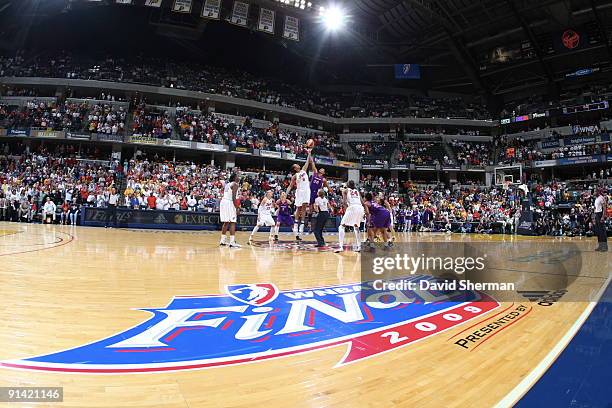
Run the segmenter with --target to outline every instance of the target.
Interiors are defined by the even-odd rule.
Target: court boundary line
[[[514,407],[522,397],[533,387],[552,365],[573,339],[598,303],[612,279],[612,275],[609,275],[597,294],[595,300],[590,302],[573,324],[557,343],[529,374],[522,380],[493,407],[497,408]]]

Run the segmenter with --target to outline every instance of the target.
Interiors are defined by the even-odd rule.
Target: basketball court
[[[582,270],[564,294],[525,296],[515,301],[480,304],[478,313],[441,330],[401,344],[351,359],[351,353],[362,351],[359,341],[377,325],[377,310],[351,325],[329,320],[323,309],[311,310],[303,319],[309,330],[286,335],[279,345],[262,334],[282,328],[284,309],[262,308],[252,310],[261,314],[246,316],[245,308],[219,311],[200,308],[210,300],[235,309],[240,302],[227,297],[227,288],[252,283],[276,285],[281,295],[314,288],[333,296],[323,302],[340,309],[337,299],[361,281],[360,253],[317,251],[307,243],[297,246],[287,240],[270,246],[266,233],[260,233],[255,246],[236,249],[218,246],[218,233],[108,229],[2,223],[0,227],[2,318],[5,324],[0,337],[0,382],[5,386],[63,386],[63,402],[47,406],[88,407],[102,406],[125,407],[245,407],[261,404],[286,407],[419,406],[511,406],[517,403],[548,370],[586,321],[609,281],[611,255],[592,251],[593,239],[571,239],[580,253]],[[137,328],[165,307],[184,302],[199,314],[164,332],[159,346],[140,348],[129,328]],[[489,242],[511,246],[518,242],[528,241],[535,252],[555,239],[509,236],[412,234],[399,235],[399,241],[413,242]],[[263,336],[243,336],[241,345],[225,341],[225,334],[250,325]],[[537,260],[525,263],[501,259],[500,275],[534,267]],[[109,339],[135,342],[111,349],[112,355],[95,348],[98,341]],[[562,301],[576,291],[583,291],[591,301]],[[217,358],[216,350],[240,349],[229,358]],[[510,315],[486,334],[473,332]],[[609,337],[610,326],[603,321],[593,327]],[[336,341],[320,342],[329,330],[335,331]],[[206,330],[214,330],[219,336],[200,337]],[[238,242],[245,243],[249,235],[238,232]],[[78,357],[58,351],[78,349]],[[299,345],[284,350],[283,341]],[[157,327],[155,317],[146,328]]]

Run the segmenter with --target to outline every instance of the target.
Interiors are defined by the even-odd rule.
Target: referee
[[[597,196],[595,200],[594,207],[594,218],[595,230],[598,240],[598,246],[594,251],[604,252],[608,251],[607,240],[607,233],[605,225],[605,220],[607,205],[607,201],[605,193],[603,188],[599,188],[597,191]]]
[[[316,198],[313,206],[314,210],[318,212],[315,223],[314,230],[314,234],[317,241],[316,248],[325,247],[325,242],[323,236],[323,230],[327,221],[329,218],[329,204],[328,200],[325,196],[325,192],[322,190],[318,190],[318,197]]]
[[[117,213],[117,207],[119,199],[119,195],[114,187],[112,187],[109,196],[108,207],[110,211],[106,220],[105,228],[108,228],[110,223],[112,227],[116,227],[117,223],[116,215]]]

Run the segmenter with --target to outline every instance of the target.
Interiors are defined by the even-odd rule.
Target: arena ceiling
[[[606,80],[612,53],[610,49],[610,23],[612,16],[612,1],[590,0],[381,0],[353,0],[354,8],[376,22],[375,32],[380,43],[396,61],[421,63],[430,74],[432,89],[466,91],[470,89],[487,94],[500,95],[541,86],[556,88],[579,69],[593,69],[600,80]],[[564,46],[562,37],[569,30],[580,37],[581,44]]]
[[[302,41],[296,43],[273,39],[285,50],[309,62],[303,65],[317,80],[376,85],[391,85],[449,92],[478,94],[492,99],[535,92],[560,93],[563,89],[589,81],[601,82],[610,80],[612,0],[334,0],[345,10],[350,22],[344,31],[327,38],[321,32],[313,12],[294,10],[302,19]],[[84,12],[77,7],[85,0],[0,0],[0,46],[13,46],[28,36],[27,31],[42,21],[57,19],[64,14]],[[161,26],[173,35],[193,42],[189,47],[201,47],[198,42],[212,29],[215,37],[239,29],[219,22],[223,29],[210,28],[198,15],[177,17],[162,9],[155,18],[149,13],[142,19],[146,24],[155,26],[159,34]],[[389,67],[398,63],[422,64],[422,81],[394,81]],[[249,0],[250,3],[283,9],[276,0]],[[102,0],[94,4],[112,6],[119,10],[114,0]],[[312,0],[316,8],[329,0]],[[201,8],[202,0],[195,0],[194,11]],[[223,0],[224,7],[229,9],[233,0]],[[269,36],[261,41],[271,42]]]

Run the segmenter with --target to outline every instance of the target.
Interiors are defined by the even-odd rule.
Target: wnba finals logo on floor
[[[297,354],[344,344],[348,346],[345,354],[336,365],[341,366],[396,349],[437,334],[496,309],[500,304],[487,295],[478,292],[462,293],[460,302],[450,295],[431,291],[400,290],[385,292],[373,291],[369,282],[354,284],[279,292],[273,284],[228,285],[226,289],[227,295],[193,296],[176,296],[166,307],[141,309],[153,315],[149,320],[123,332],[93,343],[47,355],[0,363],[1,367],[51,371],[93,373],[132,373],[194,369],[246,363]]]

